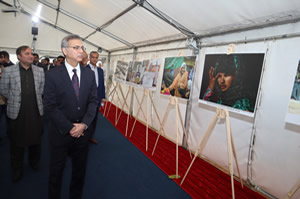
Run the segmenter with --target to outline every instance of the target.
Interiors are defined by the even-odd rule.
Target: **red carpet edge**
[[[153,148],[158,135],[154,130],[148,129],[148,151],[146,151],[146,126],[141,123],[142,122],[137,121],[131,138],[129,137],[135,118],[129,116],[128,127],[128,135],[125,136],[127,120],[127,114],[119,109],[117,109],[117,115],[121,114],[120,118],[116,126],[115,122],[116,106],[107,101],[106,108],[109,113],[106,112],[107,118],[119,131],[122,134],[150,159],[164,172],[169,176],[176,173],[176,144],[161,136],[157,145],[156,150],[153,156],[152,155]],[[228,199],[232,198],[231,181],[229,175],[221,171],[212,165],[206,162],[200,158],[196,158],[181,188],[189,194],[192,198],[219,199]],[[179,146],[178,174],[182,177],[174,180],[179,186],[186,171],[192,160],[187,150]],[[240,199],[256,199],[265,198],[260,194],[246,187],[242,188],[239,182],[234,180],[235,198]],[[104,108],[100,108],[100,112],[104,113]]]

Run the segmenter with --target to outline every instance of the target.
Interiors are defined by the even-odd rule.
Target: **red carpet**
[[[211,165],[200,158],[196,158],[196,159],[181,187],[193,198],[226,199],[232,198],[231,183],[230,176]],[[132,116],[129,120],[128,130],[128,134],[127,138],[162,170],[168,175],[172,175],[176,173],[176,144],[168,140],[161,136],[160,137],[154,156],[151,155],[158,134],[150,129],[149,128],[148,145],[148,152],[145,148],[146,144],[146,127],[141,123],[137,121],[131,138],[128,138],[135,120]],[[178,173],[182,177],[174,180],[179,186],[186,171],[192,160],[187,150],[179,146],[179,161],[178,165],[179,169]],[[235,188],[235,198],[240,199],[254,199],[265,198],[261,195],[246,187],[242,188],[239,182],[235,181],[234,190]],[[125,137],[126,130],[127,114],[123,111],[116,127]],[[114,105],[112,103],[107,119],[113,124],[115,124],[115,116],[116,110]],[[107,105],[107,111],[109,106],[109,102]],[[102,108],[101,113],[105,112]],[[118,109],[118,114],[120,113],[120,109]]]

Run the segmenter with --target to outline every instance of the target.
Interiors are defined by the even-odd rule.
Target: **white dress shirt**
[[[76,71],[79,81],[79,88],[80,86],[80,81],[81,77],[80,79],[81,75],[80,76],[81,72],[79,62],[75,68],[69,64],[68,64],[66,60],[65,63],[69,76],[72,82],[73,73],[74,75],[73,69],[76,69]]]
[[[90,65],[92,71],[94,71],[95,75],[95,77],[97,88],[99,83],[98,80],[98,73],[97,66],[93,66],[90,62],[89,66]]]

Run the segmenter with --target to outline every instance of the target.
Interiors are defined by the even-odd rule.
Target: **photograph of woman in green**
[[[199,98],[200,99],[228,106],[237,109],[250,112],[254,112],[260,79],[262,66],[263,64],[264,54],[233,54],[229,55],[223,54],[216,54],[212,55],[206,55],[201,90]]]

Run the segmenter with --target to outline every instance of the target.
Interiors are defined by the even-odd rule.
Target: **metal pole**
[[[59,12],[60,12],[73,19],[92,28],[93,29],[97,30],[110,37],[130,47],[134,47],[134,45],[125,40],[122,39],[113,34],[106,31],[102,30],[95,25],[90,23],[87,21],[77,16],[72,14],[67,11],[60,8],[59,7]],[[52,4],[47,1],[43,0],[36,0],[39,2],[53,9],[57,10],[57,8],[56,6]]]

